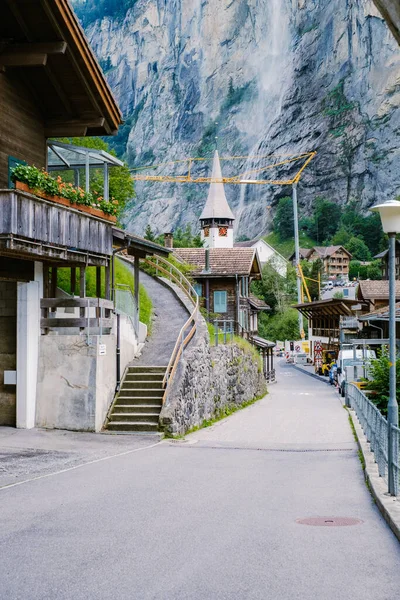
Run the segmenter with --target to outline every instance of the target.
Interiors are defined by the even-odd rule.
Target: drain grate
[[[335,527],[352,526],[361,524],[364,522],[361,520],[356,518],[346,517],[313,517],[309,518],[297,519],[296,523],[304,525],[326,527]]]

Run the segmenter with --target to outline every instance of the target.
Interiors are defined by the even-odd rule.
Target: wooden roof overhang
[[[0,70],[21,78],[27,86],[43,115],[46,137],[97,135],[106,135],[115,134],[122,121],[122,115],[109,87],[68,0],[2,0],[0,7]]]
[[[128,255],[137,256],[140,258],[144,258],[150,255],[157,255],[166,257],[170,254],[171,250],[158,244],[126,232],[119,228],[113,227],[112,233],[113,235],[113,243],[114,253],[125,251]]]
[[[295,308],[308,319],[326,317],[354,315],[353,314],[352,308],[359,303],[358,301],[349,299],[330,299],[308,303],[299,304],[292,306]]]

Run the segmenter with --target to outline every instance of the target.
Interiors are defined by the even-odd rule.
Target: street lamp
[[[399,427],[398,406],[396,394],[396,318],[395,314],[396,294],[396,278],[395,265],[396,243],[396,234],[400,232],[400,201],[395,200],[391,200],[372,207],[371,211],[380,213],[383,231],[389,235],[389,362],[389,382],[388,425],[388,490],[391,495],[396,495],[398,485],[395,475],[395,471],[392,467],[393,461],[397,459],[398,450],[394,448],[394,444],[392,426]]]

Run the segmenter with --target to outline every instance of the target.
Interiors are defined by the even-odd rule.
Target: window
[[[226,313],[227,311],[227,292],[225,291],[214,291],[214,312],[217,313]]]
[[[11,178],[12,170],[14,168],[18,165],[22,164],[25,165],[27,164],[26,161],[10,156],[8,158],[8,186],[10,189],[15,188],[15,185]]]
[[[193,286],[199,297],[203,296],[202,295],[202,284],[197,283]]]

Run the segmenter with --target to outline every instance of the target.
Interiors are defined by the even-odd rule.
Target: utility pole
[[[295,181],[292,188],[293,207],[294,221],[294,228],[295,250],[295,262],[297,281],[297,290],[298,304],[302,303],[301,283],[301,279],[299,271],[300,259],[299,237],[298,214],[297,189],[297,182]],[[303,319],[303,315],[299,312],[298,318],[299,324],[299,332],[302,339],[304,336]]]

